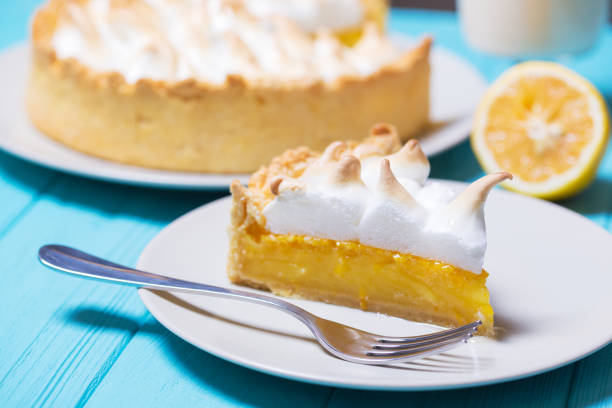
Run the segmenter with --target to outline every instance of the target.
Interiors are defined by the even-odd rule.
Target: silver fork
[[[481,324],[479,320],[461,327],[420,336],[402,337],[389,337],[370,333],[319,317],[293,304],[272,296],[214,286],[182,280],[129,268],[94,256],[70,247],[58,245],[47,245],[40,248],[38,256],[41,262],[48,267],[76,275],[156,290],[189,292],[252,302],[273,307],[288,313],[298,319],[308,327],[322,347],[334,356],[355,363],[377,365],[393,364],[444,351],[468,340]]]

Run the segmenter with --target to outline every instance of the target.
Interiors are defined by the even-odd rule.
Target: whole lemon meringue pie
[[[235,181],[231,187],[233,198],[228,274],[232,282],[269,290],[279,295],[318,300],[451,327],[458,326],[477,320],[482,320],[480,334],[493,335],[493,312],[485,282],[488,275],[482,267],[487,243],[483,207],[488,192],[498,183],[512,176],[507,173],[490,174],[473,183],[458,195],[446,183],[426,182],[430,171],[429,163],[415,139],[402,146],[394,127],[380,124],[372,128],[370,136],[362,142],[333,142],[320,155],[305,147],[287,151],[253,174],[247,188]]]
[[[356,134],[364,134],[371,124],[381,120],[395,122],[402,139],[415,134],[427,123],[429,100],[429,53],[431,40],[427,37],[408,50],[399,48],[383,33],[386,3],[382,0],[51,0],[35,14],[32,27],[33,61],[27,98],[27,110],[34,124],[48,136],[82,152],[124,163],[164,169],[207,172],[251,172],[286,149],[302,144],[318,150],[335,140],[345,140]]]

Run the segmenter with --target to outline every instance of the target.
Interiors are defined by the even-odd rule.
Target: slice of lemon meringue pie
[[[477,320],[482,320],[481,334],[491,335],[493,331],[493,312],[485,282],[488,275],[482,268],[486,244],[483,207],[487,194],[497,183],[511,177],[508,173],[489,174],[473,183],[458,195],[446,183],[426,182],[430,170],[429,163],[415,139],[402,146],[393,126],[381,125],[373,126],[370,136],[362,142],[334,142],[320,155],[305,147],[287,151],[253,174],[247,188],[236,181],[232,185],[233,204],[231,218],[228,274],[232,282],[269,290],[279,295],[318,300],[446,326],[457,326]]]
[[[163,169],[206,172],[250,172],[287,149],[302,144],[318,150],[335,140],[346,140],[354,134],[364,134],[371,124],[381,120],[395,122],[401,137],[408,138],[427,124],[429,104],[429,54],[431,40],[426,37],[409,50],[398,46],[382,32],[386,5],[382,0],[51,0],[35,14],[32,26],[33,59],[26,106],[32,122],[45,134],[79,151],[119,162]]]

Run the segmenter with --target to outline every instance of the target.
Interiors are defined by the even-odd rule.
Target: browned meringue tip
[[[361,176],[360,178],[361,170],[361,163],[359,159],[353,155],[347,154],[342,157],[330,175],[330,179],[332,182],[341,184],[348,183],[362,183]]]
[[[483,177],[484,178],[490,176],[495,179],[499,179],[496,184],[506,180],[511,180],[513,179],[513,175],[508,172],[502,171],[500,172],[492,173]]]
[[[270,191],[274,195],[279,195],[281,192],[290,190],[294,191],[302,189],[305,186],[297,180],[291,178],[275,177],[269,184]]]
[[[370,128],[369,137],[364,140],[365,141],[354,148],[353,153],[360,158],[377,155],[382,156],[393,153],[401,147],[401,142],[395,127],[392,125],[384,123],[377,123]]]
[[[347,149],[347,144],[342,141],[336,141],[327,146],[327,147],[322,154],[320,161],[323,163],[327,163],[337,161],[339,160],[343,151]]]
[[[468,187],[468,189],[472,188],[474,192],[478,195],[484,195],[484,199],[494,186],[506,180],[511,180],[513,177],[511,173],[507,172],[497,172],[486,175],[475,181]]]
[[[388,136],[390,135],[397,136],[397,132],[396,128],[392,125],[385,123],[377,123],[372,126],[369,133],[371,137],[384,136]]]
[[[269,188],[272,194],[274,195],[278,195],[279,191],[280,184],[282,183],[283,179],[282,177],[275,177],[269,184]]]
[[[381,190],[404,204],[413,205],[417,202],[415,200],[411,195],[399,182],[393,173],[390,166],[390,161],[386,158],[382,158],[380,165],[380,172],[378,185]]]
[[[418,147],[420,147],[419,144],[418,140],[415,139],[411,139],[407,141],[403,147],[404,148],[402,149],[413,150]]]
[[[508,180],[513,178],[512,174],[505,172],[499,172],[490,174],[484,176],[470,184],[467,188],[448,205],[450,207],[461,208],[467,211],[472,211],[477,209],[484,203],[490,191],[498,184],[503,181]]]
[[[370,156],[380,156],[384,154],[378,146],[371,144],[364,143],[357,146],[353,149],[353,155],[360,159],[363,159]]]
[[[405,162],[414,163],[421,163],[429,165],[429,161],[420,146],[418,140],[414,139],[409,139],[400,150],[390,156],[391,160],[400,160]]]

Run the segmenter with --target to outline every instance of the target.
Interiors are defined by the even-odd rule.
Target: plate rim
[[[93,162],[100,162],[102,166],[111,166],[102,171],[96,170],[97,166],[92,167],[85,165],[73,164],[68,160],[59,159],[52,155],[41,154],[29,151],[27,147],[14,142],[0,135],[0,149],[6,153],[30,163],[60,172],[96,180],[149,188],[160,188],[174,190],[220,191],[228,188],[234,178],[246,183],[250,174],[240,173],[206,173],[184,172],[142,167],[114,162],[82,153],[70,148],[50,139],[47,140],[61,148],[69,150],[70,154],[80,156],[85,160]],[[470,133],[472,113],[462,117],[455,122],[457,136],[447,140],[442,147],[435,147],[429,155],[431,157],[442,153],[454,147],[467,139]],[[484,90],[488,83],[478,68],[463,57],[443,47],[435,45],[433,52],[447,59],[451,59],[469,69],[472,75],[481,82]],[[25,40],[12,44],[0,49],[0,59],[5,62],[12,61],[21,53],[29,56],[29,42]],[[389,35],[394,38],[409,41],[412,37],[400,31],[390,31]],[[35,126],[30,123],[36,133],[41,133]],[[24,111],[26,121],[28,116]],[[24,107],[18,108],[23,111]]]
[[[510,376],[495,376],[486,380],[478,380],[455,383],[411,386],[407,385],[375,385],[353,381],[349,382],[321,380],[309,375],[303,375],[281,369],[273,369],[262,363],[249,361],[239,356],[235,356],[215,346],[201,346],[193,336],[185,332],[168,320],[158,307],[156,301],[159,296],[149,289],[138,289],[138,295],[149,312],[154,316],[156,320],[172,333],[200,349],[228,362],[263,373],[281,378],[318,385],[349,389],[388,391],[424,391],[449,390],[485,386],[524,379],[555,370],[574,363],[595,353],[612,343],[612,327],[605,333],[563,361],[549,366]],[[154,251],[155,243],[162,240],[164,235],[173,224],[182,222],[211,205],[217,206],[222,205],[231,200],[231,196],[225,196],[202,205],[180,216],[166,226],[155,235],[142,251],[138,259],[137,268],[143,268],[150,253]],[[609,231],[584,216],[565,207],[548,201],[526,196],[496,188],[492,193],[505,195],[518,196],[530,202],[552,207],[569,215],[579,218],[582,222],[586,222],[609,235]],[[430,179],[434,181],[441,181],[461,185],[468,185],[464,182]]]

